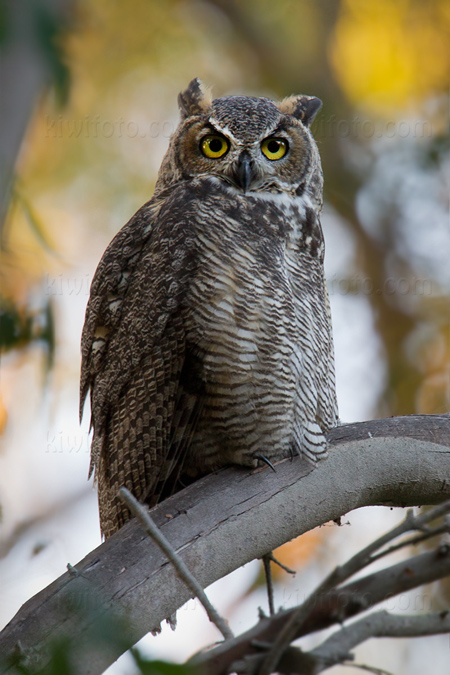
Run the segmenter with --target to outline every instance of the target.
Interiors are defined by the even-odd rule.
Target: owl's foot
[[[291,445],[289,449],[289,459],[291,463],[295,457],[299,455],[298,454],[292,445]]]

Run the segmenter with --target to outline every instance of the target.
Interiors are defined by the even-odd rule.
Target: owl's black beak
[[[247,191],[252,182],[256,176],[256,173],[254,168],[254,164],[250,156],[247,151],[243,151],[239,157],[234,177],[237,185],[243,189],[244,193]]]

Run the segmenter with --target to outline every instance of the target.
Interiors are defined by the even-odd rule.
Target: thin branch
[[[447,500],[429,511],[415,516],[412,510],[408,510],[406,517],[401,523],[371,543],[348,560],[345,564],[336,567],[315,592],[316,594],[321,593],[340,584],[378,559],[390,553],[392,549],[387,549],[375,555],[375,552],[391,541],[406,533],[414,530],[423,531],[429,523],[449,513],[450,513],[450,500]]]
[[[296,575],[296,571],[288,567],[276,558],[275,557],[272,552],[268,554],[267,555],[267,556],[273,563],[277,565],[282,569],[289,574],[294,576]]]
[[[175,550],[153,521],[148,512],[148,509],[139,503],[126,487],[122,487],[119,491],[119,496],[133,514],[139,521],[146,531],[165,554],[176,570],[178,575],[191,591],[199,600],[203,606],[211,622],[215,624],[218,629],[222,634],[225,640],[233,638],[234,636],[227,623],[218,613],[211,603],[200,585],[177,554]]]
[[[92,486],[90,483],[74,494],[70,494],[59,500],[47,507],[43,507],[42,510],[26,520],[17,524],[8,536],[0,540],[0,559],[6,557],[12,549],[24,536],[29,534],[37,525],[41,526],[48,523],[56,514],[60,515],[64,512],[74,508],[80,501],[92,495]]]
[[[352,649],[368,639],[376,637],[416,637],[440,634],[450,632],[450,610],[417,616],[405,615],[392,615],[385,611],[373,613],[336,632],[315,649],[307,653],[296,647],[289,647],[284,651],[276,665],[277,673],[288,675],[294,672],[304,675],[316,675],[335,665],[343,663],[353,659]],[[244,656],[243,660],[232,663],[232,671],[242,675],[260,675],[261,656],[256,654]],[[384,671],[367,666],[351,663],[356,667],[375,673],[384,673]],[[267,646],[262,642],[261,647]]]
[[[373,674],[374,675],[394,675],[390,672],[386,671],[385,670],[376,668],[363,664],[350,663],[346,662],[345,665],[347,667],[351,667],[369,672]]]
[[[273,580],[271,570],[271,558],[269,553],[262,558],[264,569],[267,588],[269,611],[270,616],[273,616],[275,614],[274,603],[274,597]]]
[[[378,637],[415,637],[440,634],[450,632],[450,611],[444,611],[425,614],[419,616],[403,615],[395,615],[383,610],[369,615],[336,632],[315,649],[308,654],[316,658],[320,666],[313,671],[315,675],[338,663],[342,663],[342,654],[346,654],[359,644],[371,638]]]
[[[398,544],[392,546],[371,557],[371,564],[376,561],[392,553],[407,547],[414,546],[442,534],[446,534],[450,533],[450,523],[446,521],[446,523],[438,527],[431,529],[424,533],[404,540]]]

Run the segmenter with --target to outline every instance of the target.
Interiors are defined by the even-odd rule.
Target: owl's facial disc
[[[308,172],[311,161],[311,143],[307,129],[293,116],[282,113],[270,100],[239,97],[231,97],[217,100],[204,113],[185,118],[174,140],[178,165],[184,177],[210,176],[232,186],[241,193],[285,192],[293,194]]]

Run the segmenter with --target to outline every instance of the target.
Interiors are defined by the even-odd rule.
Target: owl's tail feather
[[[168,453],[159,471],[158,479],[151,489],[151,494],[143,495],[143,501],[153,506],[185,487],[187,483],[185,477],[188,468],[186,462],[189,448],[195,433],[203,408],[202,399],[195,395],[180,390],[176,405],[176,410],[174,414]]]

